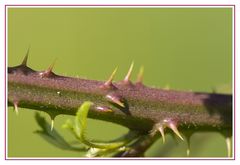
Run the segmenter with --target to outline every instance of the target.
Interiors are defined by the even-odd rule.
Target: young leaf
[[[35,118],[38,124],[41,128],[41,130],[34,131],[39,135],[49,143],[61,149],[67,150],[78,151],[86,151],[86,149],[85,148],[81,148],[70,145],[54,128],[51,132],[51,127],[49,123],[38,113],[36,113]]]

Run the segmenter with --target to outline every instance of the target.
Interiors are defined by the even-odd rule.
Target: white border
[[[9,5],[6,9],[14,7],[14,8],[18,7],[16,8],[234,8],[231,6],[13,6]],[[233,60],[233,88],[234,86],[234,65],[234,57]],[[234,38],[235,34],[234,34],[233,35],[233,54],[234,52],[234,43],[235,39]],[[176,160],[182,159],[186,160],[186,158],[169,158],[172,159],[178,159]],[[234,33],[234,27],[235,27],[234,22],[234,16],[233,19],[233,33]],[[85,158],[76,158],[79,160],[85,160]],[[150,158],[152,159],[156,159],[158,160],[162,158]],[[59,159],[67,159],[69,158],[56,158]],[[225,160],[227,158],[216,158],[219,159],[223,159]],[[26,159],[36,159],[31,157]],[[7,43],[7,38],[9,37],[6,37],[6,45]],[[44,158],[36,158],[39,159],[46,159]],[[7,26],[6,28],[6,34],[7,32]],[[190,158],[194,160],[195,158]],[[46,158],[49,159],[53,159],[51,158]],[[71,158],[69,159],[74,159],[75,158]],[[198,158],[195,159],[199,160],[199,158]],[[206,159],[204,158],[200,158],[201,159]],[[6,48],[6,52],[7,54],[7,50]],[[7,62],[7,58],[6,56],[6,60]],[[161,159],[165,159],[167,158],[163,158]],[[232,114],[235,115],[235,113]],[[7,125],[7,120],[6,123]],[[233,123],[235,122],[234,120]],[[22,158],[25,159],[27,158]],[[10,159],[9,157],[8,159]],[[18,157],[17,159],[19,159]],[[209,159],[208,157],[207,159]],[[236,11],[235,12],[236,14]],[[234,12],[233,13],[234,15]],[[236,55],[235,56],[236,58]],[[7,74],[6,75],[7,77]],[[7,86],[7,83],[6,84]],[[237,159],[237,156],[236,157]],[[53,158],[54,160],[54,157]]]

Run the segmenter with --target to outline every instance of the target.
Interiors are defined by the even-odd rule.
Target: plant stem
[[[169,118],[177,122],[180,129],[190,128],[195,128],[203,130],[207,130],[232,129],[232,95],[202,93],[165,90],[147,87],[138,82],[134,84],[126,80],[112,84],[111,81],[105,82],[59,76],[55,74],[50,70],[41,72],[35,71],[22,64],[18,66],[8,68],[8,106],[15,106],[48,112],[54,118],[56,115],[63,114],[75,115],[78,108],[85,101],[92,101],[94,105],[89,112],[89,117],[91,118],[113,122],[144,133],[151,131],[153,126],[162,121]]]
[[[144,154],[149,147],[158,139],[158,134],[153,134],[155,135],[149,134],[145,135],[143,135],[135,142],[131,145],[130,144],[129,150],[118,153],[115,155],[113,156],[116,157],[144,157]]]

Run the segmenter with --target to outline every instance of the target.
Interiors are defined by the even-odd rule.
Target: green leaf
[[[75,123],[75,130],[78,135],[79,135],[80,139],[84,139],[84,131],[86,130],[87,120],[88,113],[90,108],[93,103],[88,101],[87,101],[85,102],[84,102],[78,110],[76,114]]]
[[[38,113],[36,113],[35,118],[38,124],[41,128],[41,130],[34,131],[39,135],[49,143],[61,149],[67,150],[78,151],[86,151],[86,147],[82,148],[77,147],[70,145],[54,128],[51,132],[51,127],[45,119]]]
[[[92,102],[86,101],[80,106],[76,114],[74,126],[70,121],[67,121],[64,125],[64,127],[70,130],[75,136],[81,142],[87,146],[91,148],[95,148],[94,151],[100,151],[111,150],[117,149],[125,145],[129,142],[135,138],[136,138],[137,134],[135,132],[129,131],[131,132],[124,136],[126,138],[121,138],[121,139],[110,142],[96,142],[88,140],[85,136],[86,129],[87,125],[87,118],[90,107],[94,104]],[[102,150],[96,150],[98,149],[104,149]]]

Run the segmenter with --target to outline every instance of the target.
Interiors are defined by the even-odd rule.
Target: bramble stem
[[[88,117],[96,119],[103,120],[119,124],[144,133],[148,132],[158,123],[166,119],[172,119],[177,122],[180,129],[184,130],[185,128],[203,130],[219,130],[232,128],[232,95],[202,93],[165,90],[147,87],[139,83],[135,84],[131,83],[125,83],[121,82],[110,84],[109,87],[104,88],[104,82],[84,79],[59,76],[49,70],[42,72],[35,71],[22,64],[20,66],[8,68],[8,106],[18,105],[17,106],[46,112],[55,117],[56,115],[63,114],[75,115],[78,108],[84,101],[91,101],[95,105],[90,109]]]

